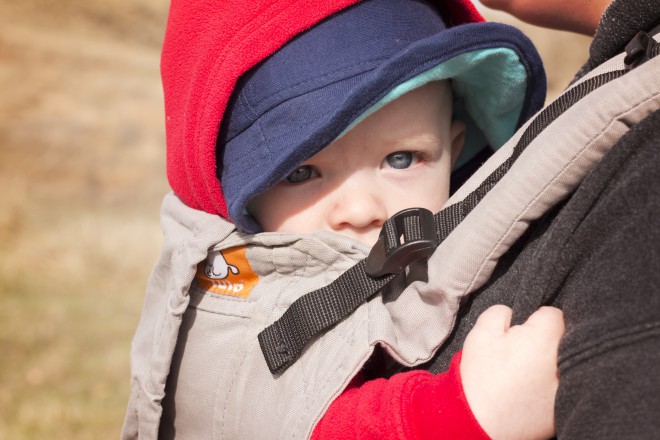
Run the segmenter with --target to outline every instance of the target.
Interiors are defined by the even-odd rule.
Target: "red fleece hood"
[[[239,77],[282,46],[296,35],[336,12],[357,2],[357,0],[294,0],[284,1],[262,0],[172,0],[161,58],[161,70],[165,101],[167,145],[167,176],[173,191],[190,207],[227,218],[227,209],[220,182],[216,174],[216,143],[219,127],[228,101]],[[448,0],[439,5],[444,17],[452,17],[452,25],[485,21],[469,0]]]

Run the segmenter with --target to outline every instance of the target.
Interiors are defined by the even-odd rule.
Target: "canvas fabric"
[[[338,325],[305,352],[300,362],[280,376],[272,376],[259,349],[257,334],[281,315],[296,298],[329,283],[367,254],[368,248],[353,240],[331,233],[305,235],[274,233],[247,235],[237,232],[232,224],[217,216],[191,209],[172,194],[165,198],[162,211],[162,224],[166,241],[162,255],[150,279],[142,318],[132,348],[133,389],[123,436],[127,438],[257,438],[307,438],[329,404],[343,389],[368,358],[377,342],[385,345],[400,363],[412,366],[429,359],[434,349],[450,329],[455,309],[448,306],[441,295],[429,301],[416,293],[417,281],[402,293],[405,282],[396,282],[376,299],[367,303],[348,319]],[[258,280],[244,299],[239,296],[244,287],[227,289],[227,283],[218,280],[219,292],[199,286],[205,277],[199,273],[207,260],[221,250],[227,263],[240,265],[228,255],[234,249],[245,249],[245,257]],[[411,307],[417,311],[413,317],[407,314]],[[421,336],[419,328],[427,329]]]
[[[299,360],[280,376],[269,373],[257,341],[257,333],[277,319],[295,299],[332,281],[367,254],[368,249],[356,242],[330,233],[305,235],[273,233],[246,235],[236,232],[233,225],[219,217],[189,208],[174,195],[165,197],[161,219],[165,240],[163,251],[150,279],[140,322],[133,344],[131,395],[122,438],[301,438],[307,438],[327,407],[363,365],[377,343],[402,365],[413,366],[429,360],[451,331],[460,299],[482,285],[489,277],[499,257],[523,234],[529,224],[571,193],[589,171],[629,129],[660,106],[660,57],[656,57],[585,97],[558,118],[531,143],[510,170],[439,247],[428,261],[428,279],[415,268],[351,315],[309,345]],[[241,272],[227,255],[235,249],[245,249],[245,257],[258,281],[247,279],[242,288],[218,281],[214,288],[200,288],[208,262],[222,251],[228,265]],[[525,126],[447,202],[456,204],[509,156]],[[624,68],[622,54],[593,71],[581,81],[605,71]],[[253,282],[247,297],[241,297],[248,283]],[[227,276],[237,275],[227,266]]]
[[[432,288],[441,288],[445,293],[459,297],[472,292],[483,285],[490,277],[499,259],[527,229],[529,225],[570,194],[588,173],[630,128],[660,107],[660,57],[656,57],[584,97],[539,134],[516,161],[507,173],[447,238],[430,259],[430,274],[435,272],[435,265],[440,266],[442,275]],[[446,206],[460,202],[511,155],[513,149],[526,129],[534,121],[534,116],[447,201]],[[623,53],[603,64],[573,84],[564,94],[591,78],[607,72],[625,69]],[[442,261],[459,255],[465,264],[457,271],[442,270]]]

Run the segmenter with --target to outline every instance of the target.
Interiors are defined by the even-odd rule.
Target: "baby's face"
[[[448,85],[443,82],[434,82],[406,94],[370,115],[347,133],[301,165],[283,181],[255,198],[249,205],[249,210],[265,231],[298,232],[304,233],[320,230],[331,231],[357,239],[370,246],[376,242],[383,223],[398,211],[413,207],[423,207],[435,212],[439,211],[448,197],[452,158],[457,156],[463,141],[464,125],[458,121],[451,121],[451,99]]]

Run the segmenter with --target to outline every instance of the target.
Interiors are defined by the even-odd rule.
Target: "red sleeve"
[[[460,351],[454,356],[449,371],[436,375],[423,371],[412,371],[395,375],[388,379],[376,379],[361,384],[353,382],[330,406],[312,434],[312,440],[341,439],[389,439],[393,440],[416,439],[424,440],[437,439],[489,440],[488,435],[483,431],[470,409],[463,391],[459,370],[461,355]]]

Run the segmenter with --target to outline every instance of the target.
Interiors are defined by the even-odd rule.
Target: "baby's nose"
[[[381,191],[376,182],[364,177],[360,178],[354,177],[345,182],[337,189],[338,193],[334,199],[329,216],[329,221],[332,228],[337,231],[346,228],[358,230],[380,228],[387,219],[387,212],[385,200],[386,195]]]

